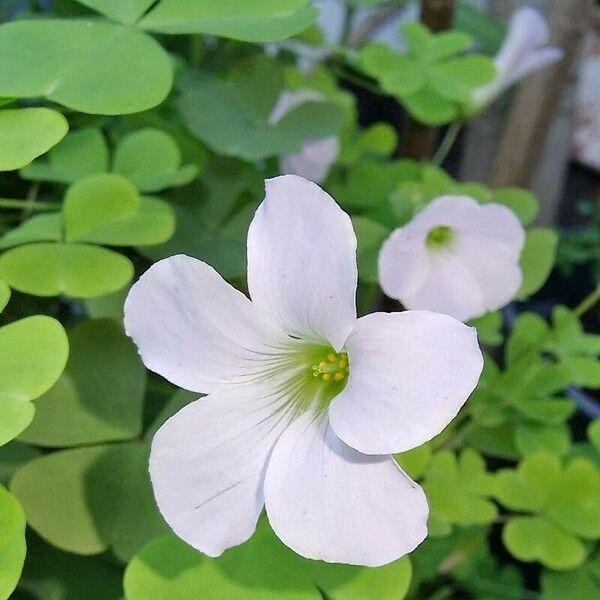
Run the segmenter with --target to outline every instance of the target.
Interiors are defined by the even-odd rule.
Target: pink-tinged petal
[[[332,165],[335,161],[339,153],[339,142],[336,136],[332,136],[325,138],[303,142],[301,152],[294,154],[283,155],[280,160],[280,171],[285,174],[291,174],[298,175],[316,183],[319,183],[325,179]]]
[[[426,282],[417,290],[410,294],[400,298],[403,305],[409,310],[426,310],[445,314],[464,322],[486,312],[485,298],[479,283],[460,258],[450,251],[446,251],[432,257],[432,265]]]
[[[533,51],[525,57],[515,67],[513,71],[507,79],[509,85],[521,79],[534,72],[561,60],[564,56],[564,51],[562,48],[553,46],[543,48]]]
[[[287,175],[266,180],[266,198],[257,211],[248,232],[248,285],[252,300],[289,334],[308,340],[320,341],[327,340],[337,349],[342,346],[356,319],[355,294],[357,281],[356,240],[350,219],[327,193],[313,183],[295,175]]]
[[[386,294],[401,301],[408,308],[442,312],[464,321],[505,305],[515,296],[521,281],[521,271],[518,262],[524,243],[525,231],[515,214],[505,206],[493,203],[480,205],[471,198],[463,196],[443,196],[434,200],[409,223],[391,234],[382,247],[379,258],[379,273],[380,285]],[[446,246],[430,249],[427,244],[428,232],[441,225],[452,228],[452,236]]]
[[[180,387],[199,392],[210,392],[219,384],[256,370],[258,366],[274,352],[273,346],[279,345],[286,336],[274,327],[246,297],[223,280],[212,268],[201,261],[182,255],[178,255],[157,262],[133,285],[125,304],[125,325],[127,333],[133,339],[146,366]]]
[[[346,344],[350,369],[347,385],[333,400],[328,411],[332,429],[346,443],[361,452],[369,454],[385,454],[405,451],[422,444],[441,432],[454,418],[477,384],[483,365],[483,358],[477,342],[476,330],[446,315],[422,311],[409,311],[401,313],[375,313],[359,319]]]
[[[274,444],[289,420],[283,401],[263,385],[231,384],[186,406],[162,426],[153,439],[150,461],[150,473],[156,501],[163,516],[175,533],[193,547],[211,556],[218,556],[226,549],[244,542],[252,535],[264,503],[263,484],[267,460]]]
[[[313,559],[374,567],[386,564],[412,551],[426,537],[428,509],[426,498],[421,488],[406,476],[390,456],[366,456],[349,447],[334,434],[324,416],[317,418],[307,414],[292,423],[277,442],[269,460],[265,482],[265,506],[271,526],[279,538],[298,554]]]

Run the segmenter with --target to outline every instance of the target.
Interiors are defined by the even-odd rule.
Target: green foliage
[[[270,116],[283,89],[284,73],[278,64],[263,56],[241,63],[226,80],[206,74],[200,75],[189,73],[180,82],[180,93],[177,103],[180,111],[190,131],[201,139],[213,150],[224,155],[239,157],[249,161],[256,160],[270,156],[299,151],[303,140],[324,137],[339,132],[344,122],[344,114],[335,103],[325,100],[308,101],[290,111],[275,124]]]
[[[125,576],[125,590],[128,600],[159,600],[175,596],[183,600],[194,600],[199,594],[207,600],[219,600],[225,597],[231,600],[247,600],[250,588],[252,600],[274,600],[284,597],[293,600],[321,600],[320,589],[332,600],[377,600],[382,598],[400,600],[405,597],[411,577],[411,565],[406,557],[383,567],[369,568],[325,563],[301,558],[283,545],[272,532],[263,518],[251,540],[240,546],[229,550],[216,560],[203,556],[173,536],[161,538],[146,546],[129,564]]]
[[[23,167],[58,143],[66,134],[68,130],[68,122],[61,113],[47,108],[27,108],[23,109],[10,109],[0,110],[0,171],[11,170]]]
[[[25,535],[25,516],[22,509],[17,501],[4,487],[0,485],[0,555],[1,559],[0,564],[0,598],[4,600],[8,598],[16,586],[20,576],[26,552]]]
[[[65,366],[69,350],[66,334],[59,322],[52,318],[44,316],[34,316],[0,327],[0,380],[3,384],[0,388],[0,445],[5,444],[21,432],[32,420],[35,410],[30,401],[38,397],[48,390],[60,376]]]
[[[145,370],[131,341],[125,336],[117,323],[109,319],[84,321],[69,332],[70,357],[63,375],[50,390],[35,401],[36,415],[30,426],[21,434],[20,439],[38,446],[65,447],[113,441],[133,439],[141,433],[143,400],[145,388]]]
[[[493,478],[487,472],[484,460],[477,452],[471,449],[465,449],[458,458],[451,450],[438,451],[433,457],[425,473],[423,487],[427,495],[430,507],[430,516],[429,525],[430,535],[447,535],[454,524],[462,526],[484,525],[493,521],[497,515],[497,507],[488,498],[493,490]]]
[[[408,52],[398,53],[381,44],[368,44],[359,52],[359,66],[364,72],[377,80],[384,91],[396,97],[414,118],[429,125],[440,125],[461,118],[470,104],[473,91],[492,80],[495,75],[494,63],[486,56],[476,54],[462,55],[472,44],[470,36],[458,31],[447,31],[433,35],[423,24],[407,23],[401,28],[408,47]]]
[[[495,495],[501,503],[511,510],[528,513],[532,516],[512,516],[503,529],[503,540],[508,550],[519,559],[525,561],[538,560],[552,569],[568,569],[579,566],[585,560],[587,552],[582,540],[595,540],[600,538],[600,470],[590,462],[580,458],[572,460],[564,468],[556,454],[538,453],[526,457],[516,469],[501,470],[496,477]]]
[[[82,112],[111,115],[132,113],[151,108],[164,100],[172,85],[172,65],[168,56],[158,43],[144,33],[131,28],[103,21],[87,20],[55,20],[48,19],[13,22],[0,26],[0,55],[11,57],[0,73],[0,95],[19,98],[42,97]]]
[[[225,0],[215,3],[210,0],[162,0],[139,22],[139,26],[145,29],[161,33],[181,34],[186,33],[203,33],[252,42],[261,42],[278,41],[289,37],[307,28],[317,15],[316,9],[307,6],[307,0],[255,0],[251,3],[241,3],[230,0]]]
[[[347,45],[354,16],[347,15],[345,38],[326,48],[313,3],[306,0],[55,0],[50,8],[8,0],[0,8],[0,147],[1,181],[0,236],[0,600],[137,600],[238,599],[391,600],[431,598],[589,600],[599,595],[600,420],[588,424],[570,396],[570,387],[600,388],[600,336],[585,332],[581,320],[598,293],[573,310],[558,305],[548,321],[535,313],[491,312],[472,321],[489,354],[478,386],[454,422],[430,442],[394,457],[406,474],[423,485],[430,505],[429,536],[410,556],[380,568],[366,568],[305,560],[280,543],[262,515],[255,536],[213,560],[174,538],[158,512],[148,476],[149,444],[163,422],[197,397],[147,372],[121,325],[129,282],[160,258],[183,252],[207,262],[238,288],[245,291],[247,228],[264,193],[264,180],[280,173],[281,155],[299,153],[311,141],[336,136],[340,150],[322,185],[350,215],[358,240],[358,313],[390,308],[378,287],[377,258],[384,240],[440,195],[463,195],[508,206],[528,229],[522,260],[523,284],[517,300],[526,300],[542,288],[553,267],[558,237],[552,229],[532,227],[540,203],[529,190],[456,181],[436,165],[408,160],[398,153],[399,124],[389,117],[388,104],[356,92],[356,86],[393,96],[415,119],[427,124],[459,123],[471,117],[471,93],[495,76],[491,58],[471,51],[474,46],[491,55],[498,50],[505,26],[459,1],[453,30],[434,35],[416,22],[403,26],[407,52],[399,53],[379,44]],[[593,269],[593,230],[562,246],[560,262]],[[283,94],[299,94],[308,100],[278,118],[275,110]],[[358,97],[384,119],[364,128],[358,123]],[[350,11],[368,4],[385,14],[397,11],[383,0],[351,0]],[[496,538],[500,531],[508,552],[498,556]],[[524,572],[522,563],[541,562],[541,566]],[[25,518],[29,527],[25,558]]]
[[[121,560],[126,561],[147,542],[167,530],[157,511],[146,470],[149,449],[146,443],[126,442],[120,444],[92,446],[58,451],[32,460],[17,470],[11,480],[10,489],[23,505],[30,526],[52,545],[69,552],[86,555],[102,553],[110,547]]]

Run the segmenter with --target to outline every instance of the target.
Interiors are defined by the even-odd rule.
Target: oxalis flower
[[[441,312],[465,321],[504,306],[514,298],[521,285],[522,275],[519,260],[524,241],[525,232],[516,215],[505,206],[493,203],[480,205],[473,199],[463,196],[443,196],[434,200],[405,226],[394,231],[383,244],[379,256],[379,283],[388,296],[398,299],[409,309],[423,309]]]
[[[285,544],[303,556],[326,561],[375,566],[387,563],[413,550],[425,538],[428,509],[424,493],[398,466],[389,453],[407,450],[428,441],[451,421],[477,383],[483,365],[474,330],[448,316],[424,311],[370,315],[356,319],[355,292],[357,282],[356,241],[350,219],[320,187],[297,176],[282,176],[266,181],[266,198],[257,211],[248,233],[248,285],[252,301],[224,281],[213,269],[201,261],[181,255],[162,260],[151,267],[132,288],[125,305],[125,329],[135,341],[145,365],[180,387],[209,394],[185,407],[165,423],[154,437],[150,459],[150,473],[158,506],[173,530],[190,545],[213,557],[251,537],[264,505],[273,530]]]
[[[550,39],[550,33],[548,25],[542,14],[537,10],[529,6],[524,6],[519,8],[512,14],[505,39],[500,50],[494,60],[496,68],[496,76],[493,81],[478,89],[473,94],[473,101],[476,106],[483,106],[488,104],[515,83],[535,71],[562,59],[564,52],[561,48],[554,46],[547,46]]]

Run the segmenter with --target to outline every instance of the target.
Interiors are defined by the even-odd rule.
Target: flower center
[[[317,363],[312,365],[312,373],[313,377],[319,378],[324,382],[340,382],[348,376],[349,369],[347,353],[343,352],[338,353],[334,352],[329,352],[323,360],[322,360]]]
[[[427,233],[426,244],[429,248],[436,249],[449,245],[455,235],[452,228],[446,225],[442,225],[433,228]]]

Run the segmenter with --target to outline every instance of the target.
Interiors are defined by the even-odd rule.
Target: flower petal
[[[477,384],[483,365],[483,358],[477,342],[476,331],[449,316],[425,311],[409,311],[401,313],[375,313],[359,319],[346,344],[350,369],[348,382],[343,391],[333,399],[329,409],[329,416],[332,428],[343,441],[359,451],[369,454],[385,454],[405,451],[422,444],[441,432],[455,416]]]
[[[270,315],[287,333],[308,340],[320,341],[327,340],[337,349],[341,347],[356,319],[355,296],[357,280],[356,251],[356,239],[349,216],[341,210],[330,196],[315,184],[293,174],[266,180],[266,198],[257,211],[248,232],[248,285],[252,300]]]
[[[333,433],[325,417],[318,418],[307,414],[292,423],[277,442],[269,461],[265,482],[265,506],[271,526],[280,539],[296,552],[308,558],[359,565],[378,566],[386,564],[413,550],[426,537],[428,509],[426,498],[421,488],[406,476],[390,456],[367,456],[355,451],[344,443]]]
[[[221,383],[257,370],[257,366],[285,336],[268,322],[260,311],[246,297],[223,280],[212,268],[201,261],[182,255],[178,255],[157,262],[132,287],[125,304],[125,326],[128,335],[132,337],[146,366],[180,387],[199,392],[209,392]]]
[[[278,399],[262,385],[231,384],[206,397],[187,405],[161,427],[153,439],[150,461],[150,473],[157,503],[164,518],[177,535],[194,547],[211,556],[218,556],[226,549],[244,542],[252,535],[264,503],[263,490],[264,471],[271,449],[287,423],[289,416]]]
[[[325,179],[331,166],[335,161],[339,153],[340,144],[336,136],[329,136],[331,137],[307,141],[302,144],[301,152],[294,154],[283,155],[280,160],[280,169],[282,173],[299,175],[317,183],[319,183]]]

